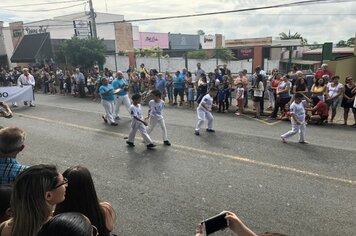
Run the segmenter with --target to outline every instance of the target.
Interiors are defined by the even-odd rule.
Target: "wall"
[[[157,47],[157,46],[163,49],[168,49],[169,47],[169,43],[168,34],[166,33],[156,33],[144,32],[140,32],[139,35],[140,40],[139,41],[139,47],[137,48],[146,48]]]
[[[146,57],[137,57],[136,60],[136,65],[145,64],[146,68],[153,68],[160,69],[161,72],[169,71],[170,72],[174,72],[183,68],[185,68],[185,59],[180,57],[164,58],[160,58],[160,62],[158,58]],[[201,64],[203,69],[207,72],[213,71],[216,67],[216,59],[202,60],[192,59],[188,59],[188,70],[193,72],[196,68],[196,65],[199,61]],[[253,60],[241,60],[239,61],[231,61],[226,63],[231,70],[234,75],[243,69],[247,69],[248,73],[252,73],[252,66]],[[129,60],[127,56],[116,56],[117,70],[126,71],[129,65]],[[279,60],[269,60],[265,59],[263,68],[266,72],[270,72],[274,68],[279,68]],[[115,63],[115,55],[106,55],[106,62],[103,66],[115,71],[116,70]],[[223,62],[219,61],[220,65]]]
[[[334,61],[327,61],[326,63],[328,64],[329,68],[333,73],[335,75],[339,75],[340,77],[340,81],[341,83],[345,83],[345,80],[346,76],[350,75],[354,78],[356,78],[356,57],[355,57],[347,59]]]
[[[200,36],[198,35],[179,34],[178,34],[169,34],[170,49],[199,49],[200,43]]]

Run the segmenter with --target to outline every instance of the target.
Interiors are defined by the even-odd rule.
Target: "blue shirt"
[[[100,85],[99,92],[103,100],[110,101],[114,101],[115,98],[114,95],[113,91],[107,94],[108,95],[104,95],[102,94],[108,91],[108,90],[113,89],[113,86],[110,84],[109,84],[106,86],[102,85],[101,87]]]
[[[128,94],[127,89],[126,89],[123,87],[128,86],[128,81],[125,79],[115,79],[112,83],[113,88],[116,90],[119,88],[122,88],[122,90],[118,93],[116,94],[119,96],[124,96]]]
[[[161,92],[161,93],[165,91],[166,85],[166,80],[162,78],[163,79],[157,79],[156,81],[155,88]]]
[[[18,174],[28,167],[29,166],[21,165],[15,158],[7,157],[1,157],[0,160],[0,185],[13,183]]]
[[[223,89],[219,89],[218,92],[217,97],[218,95],[218,101],[224,101],[225,97],[225,90]]]
[[[183,77],[182,75],[181,77],[182,73],[178,76],[174,77],[173,80],[174,88],[179,89],[183,89],[184,87],[184,80],[185,76]]]

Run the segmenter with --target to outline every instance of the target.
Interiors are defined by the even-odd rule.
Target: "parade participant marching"
[[[105,110],[106,114],[103,116],[102,117],[105,123],[107,123],[113,126],[117,126],[118,125],[115,121],[113,117],[114,107],[114,101],[115,99],[114,94],[114,90],[112,85],[107,82],[109,81],[105,78],[104,77],[101,81],[102,85],[99,88],[99,93],[101,97],[101,102]]]
[[[24,68],[23,70],[23,74],[20,75],[17,81],[17,85],[20,86],[32,86],[33,90],[35,86],[35,81],[34,77],[30,74],[28,68]],[[33,104],[34,97],[34,93],[33,95],[33,100],[29,101],[30,103],[30,107],[35,107],[34,102]],[[28,105],[28,101],[24,101],[24,105],[26,106]],[[17,107],[17,104],[15,103],[12,104],[14,105],[12,106]]]
[[[148,113],[149,123],[147,131],[149,135],[153,130],[157,123],[159,123],[162,129],[163,139],[163,143],[168,146],[172,144],[168,141],[168,137],[166,128],[163,115],[162,112],[165,105],[164,101],[161,98],[161,92],[158,90],[154,90],[150,93],[152,94],[154,98],[149,102],[148,107],[149,105],[149,111]]]
[[[139,130],[146,144],[147,149],[153,149],[156,145],[153,144],[151,139],[147,132],[146,128],[147,124],[143,119],[143,117],[141,105],[141,95],[139,94],[134,94],[132,97],[132,104],[130,107],[130,112],[132,117],[132,121],[128,138],[128,141],[125,142],[131,147],[135,147],[134,142],[135,136],[138,130]]]
[[[213,98],[216,96],[217,92],[216,88],[212,87],[211,89],[210,87],[209,93],[204,96],[201,101],[197,109],[198,121],[195,130],[195,135],[200,135],[199,131],[202,127],[206,118],[208,121],[208,125],[207,132],[215,132],[215,130],[213,130],[213,121],[214,119],[211,112],[212,110],[213,102]]]
[[[281,136],[282,142],[286,144],[286,139],[291,137],[297,133],[299,132],[299,143],[303,144],[307,144],[309,143],[305,141],[305,132],[306,128],[305,115],[305,110],[304,106],[302,102],[304,95],[300,93],[296,93],[294,97],[294,102],[291,104],[290,109],[291,119],[292,129],[286,133],[282,135]]]
[[[120,119],[119,114],[119,110],[121,105],[124,104],[128,112],[130,113],[130,100],[128,94],[128,81],[125,79],[124,78],[123,73],[120,71],[118,71],[116,77],[116,78],[112,83],[112,85],[115,90],[117,89],[121,89],[121,91],[116,95],[115,104],[115,119]]]

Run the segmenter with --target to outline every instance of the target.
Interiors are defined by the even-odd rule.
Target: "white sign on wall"
[[[214,49],[216,46],[216,36],[214,35],[201,35],[200,38],[200,43],[202,47],[202,49]]]
[[[78,37],[87,37],[92,36],[91,26],[90,21],[87,21],[79,20],[77,21],[73,21],[75,35]]]

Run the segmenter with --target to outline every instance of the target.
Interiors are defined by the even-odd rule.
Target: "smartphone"
[[[228,222],[225,218],[227,212],[222,212],[220,214],[207,219],[200,223],[204,226],[203,227],[204,235],[209,235],[217,231],[225,229],[227,226],[228,228]]]

